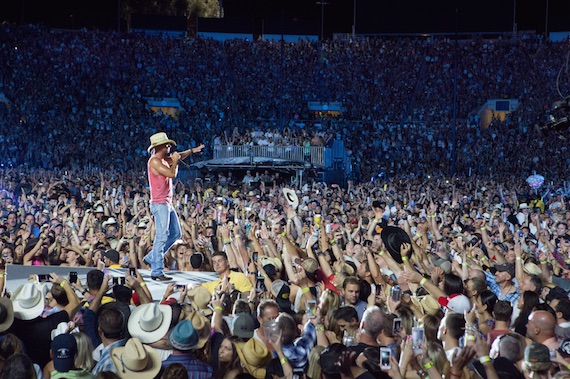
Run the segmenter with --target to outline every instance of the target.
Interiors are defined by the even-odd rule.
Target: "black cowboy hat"
[[[381,234],[381,238],[388,251],[391,255],[395,261],[401,264],[403,261],[400,252],[400,247],[403,243],[407,243],[412,244],[409,235],[402,229],[398,227],[392,226],[387,226],[382,229]]]

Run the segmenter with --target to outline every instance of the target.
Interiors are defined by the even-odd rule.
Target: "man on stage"
[[[151,196],[150,203],[150,210],[154,218],[156,233],[152,250],[144,259],[145,263],[151,266],[151,279],[159,281],[167,281],[173,279],[164,275],[164,255],[182,234],[178,216],[172,204],[173,192],[172,179],[178,175],[178,162],[191,154],[202,152],[204,144],[181,152],[174,152],[170,155],[171,147],[176,146],[176,142],[168,138],[166,133],[160,132],[151,136],[148,151],[152,154],[148,162],[148,176]]]

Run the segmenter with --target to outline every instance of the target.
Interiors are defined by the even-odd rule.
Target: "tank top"
[[[167,177],[160,174],[154,174],[151,169],[150,164],[151,159],[156,158],[153,154],[147,163],[148,176],[151,196],[150,203],[157,204],[172,204],[172,179]],[[166,160],[162,159],[162,163],[169,167],[171,167]]]

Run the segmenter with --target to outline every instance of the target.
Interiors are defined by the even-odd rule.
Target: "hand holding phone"
[[[73,271],[72,270],[69,274],[69,282],[73,284],[77,282],[78,276],[77,277],[77,272]]]
[[[380,352],[380,366],[381,370],[390,370],[391,366],[391,349],[386,347],[381,347]]]
[[[308,300],[307,305],[307,318],[312,319],[316,318],[317,305],[316,300]]]
[[[175,284],[174,289],[174,290],[178,292],[182,292],[186,287],[186,285],[184,284]]]
[[[391,288],[391,296],[393,301],[396,302],[400,301],[402,292],[401,287],[398,285],[396,285]]]
[[[132,278],[136,278],[137,277],[136,272],[136,268],[132,267],[130,268],[129,269],[129,273]]]

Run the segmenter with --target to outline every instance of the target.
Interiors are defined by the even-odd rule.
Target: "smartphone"
[[[316,318],[317,305],[316,300],[308,300],[307,305],[307,318],[311,319]]]
[[[256,252],[252,253],[252,258],[253,262],[257,262],[258,260],[258,254],[259,253]]]
[[[386,347],[381,347],[380,352],[380,366],[381,370],[390,370],[391,366],[391,349]]]
[[[125,285],[126,282],[125,277],[114,277],[113,280],[113,284],[116,285]]]
[[[72,283],[72,284],[77,282],[77,272],[73,271],[72,270],[69,274],[69,282]]]
[[[398,334],[399,333],[401,329],[401,325],[402,319],[400,318],[394,318],[393,321],[393,334],[394,336]]]
[[[401,289],[401,287],[397,285],[396,285],[391,288],[391,294],[392,300],[396,302],[399,301],[400,301],[402,292]]]
[[[38,281],[41,282],[49,282],[50,276],[49,274],[38,274]]]
[[[412,344],[413,350],[416,355],[421,353],[422,351],[424,340],[424,328],[422,327],[413,327],[412,330]]]
[[[186,287],[186,285],[184,284],[175,284],[174,289],[175,291],[182,292]]]
[[[136,268],[132,267],[130,268],[129,269],[129,273],[131,277],[136,278]]]

